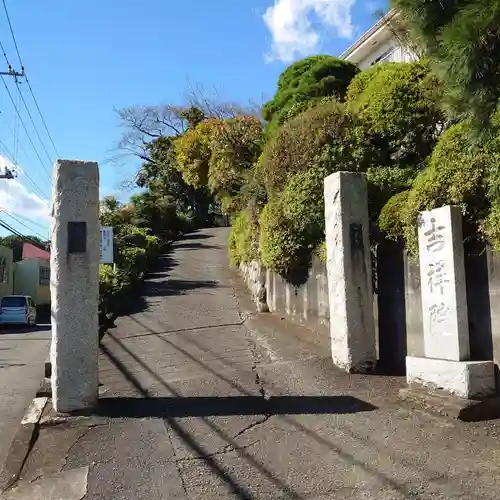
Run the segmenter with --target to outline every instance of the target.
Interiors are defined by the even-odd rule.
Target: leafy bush
[[[412,169],[397,167],[372,167],[367,170],[368,192],[368,202],[370,218],[374,221],[378,219],[382,209],[394,195],[404,192],[410,188],[418,172]]]
[[[287,68],[281,75],[278,82],[278,89],[273,99],[265,104],[262,111],[263,116],[269,123],[267,131],[271,136],[288,119],[296,113],[297,109],[301,110],[302,103],[313,101],[326,96],[332,96],[339,100],[343,100],[348,84],[359,70],[354,64],[336,57],[324,55],[310,57],[296,62]]]
[[[212,133],[216,120],[214,119],[209,119],[201,122],[194,128],[189,130],[174,140],[174,145],[177,167],[182,174],[184,180],[187,184],[197,188],[207,184],[208,180],[209,165],[211,154],[210,144]]]
[[[355,170],[359,168],[354,153],[354,144],[350,141],[348,134],[354,119],[346,110],[344,105],[333,100],[327,100],[318,105],[307,110],[286,123],[271,140],[267,143],[258,166],[265,184],[268,195],[272,197],[280,193],[285,187],[287,183],[295,174],[306,171],[319,163],[324,163],[327,173],[331,169]]]
[[[438,107],[440,88],[434,79],[430,76],[428,66],[420,62],[415,63],[386,63],[358,74],[350,84],[347,94],[347,102],[349,110],[358,116],[358,129],[356,133],[361,143],[371,147],[372,165],[410,167],[418,167],[432,151],[443,124],[443,117]]]
[[[216,196],[219,201],[223,201],[223,208],[230,212],[234,211],[237,207],[236,202],[230,199],[236,196],[244,181],[246,172],[251,169],[261,152],[262,125],[258,118],[251,116],[239,116],[234,118],[205,120],[175,140],[175,149],[178,167],[182,173],[185,182],[197,188],[206,185],[211,193]]]
[[[450,204],[460,206],[468,222],[471,226],[471,231],[476,231],[478,222],[485,216],[488,208],[488,201],[486,197],[487,183],[487,176],[492,164],[492,157],[484,150],[476,150],[467,146],[468,126],[464,124],[459,124],[451,127],[441,136],[429,160],[428,167],[417,176],[407,196],[406,202],[400,212],[401,217],[400,221],[394,221],[391,229],[388,224],[384,224],[385,231],[395,236],[399,233],[398,228],[402,228],[408,250],[415,255],[418,251],[416,232],[418,215],[420,211],[429,210]],[[383,209],[387,222],[390,207]],[[399,200],[404,201],[403,196]]]
[[[231,265],[237,267],[242,263],[248,263],[254,260],[258,259],[259,254],[258,243],[258,226],[254,221],[250,213],[246,211],[242,211],[236,215],[232,222],[232,227],[229,239],[229,256]]]
[[[402,213],[405,209],[408,201],[408,191],[403,191],[396,194],[389,199],[382,209],[378,218],[378,225],[381,230],[385,232],[386,236],[390,239],[396,241],[402,237],[404,233],[404,227],[402,221]]]
[[[285,277],[292,283],[297,284],[303,283],[307,277],[312,255],[315,250],[324,238],[324,208],[323,183],[326,172],[324,168],[318,167],[296,174],[290,181],[281,195],[272,200],[265,206],[260,218],[260,248],[262,261],[265,266]]]

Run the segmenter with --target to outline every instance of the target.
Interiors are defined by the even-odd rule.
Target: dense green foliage
[[[331,99],[326,99],[295,117],[280,128],[275,137],[271,138],[266,145],[258,167],[261,171],[264,184],[270,197],[280,193],[295,174],[314,168],[321,164],[327,166],[343,165],[346,170],[356,168],[356,158],[354,146],[346,135],[350,129],[353,119],[349,112],[345,110],[345,105]]]
[[[487,125],[500,97],[500,0],[494,0],[417,0],[392,0],[393,6],[402,14],[414,39],[423,47],[436,73],[442,81],[446,91],[446,102],[450,107],[453,118],[472,119],[475,131],[481,131]]]
[[[273,99],[265,104],[262,111],[264,119],[268,121],[268,134],[272,135],[277,131],[278,127],[294,116],[298,114],[320,98],[330,96],[342,101],[348,85],[359,70],[356,66],[349,62],[332,56],[324,55],[318,55],[301,60],[293,64],[284,71],[279,78],[277,91]]]
[[[145,269],[162,242],[174,238],[186,228],[186,221],[199,226],[207,223],[209,211],[215,209],[231,216],[232,228],[229,243],[229,258],[234,267],[258,259],[266,266],[296,285],[305,282],[313,258],[325,259],[324,178],[337,171],[365,172],[367,179],[372,241],[375,245],[383,236],[404,242],[411,254],[417,254],[416,230],[419,212],[448,204],[459,205],[464,215],[464,234],[467,239],[483,239],[500,250],[500,114],[495,112],[500,92],[500,77],[495,65],[500,56],[492,52],[498,30],[485,31],[496,19],[495,1],[479,14],[476,1],[445,2],[394,0],[404,11],[403,28],[409,27],[412,46],[422,46],[427,59],[411,63],[386,63],[361,72],[353,64],[328,56],[313,56],[293,64],[281,74],[274,98],[265,105],[262,114],[267,124],[248,113],[210,113],[194,107],[173,111],[176,132],[149,140],[145,160],[136,182],[147,191],[131,198],[131,204],[114,206],[108,214],[120,228],[118,266],[130,280],[141,279],[141,269]],[[104,289],[121,289],[124,281],[108,269],[102,270]],[[480,143],[474,140],[475,120],[489,121],[488,132]],[[453,113],[448,115],[442,102],[453,103]],[[472,106],[470,110],[459,109],[456,99]],[[489,57],[494,71],[484,66]],[[464,20],[460,30],[457,19]],[[470,12],[478,14],[473,21]]]
[[[296,174],[290,181],[280,196],[271,201],[263,210],[260,219],[260,248],[262,261],[266,267],[284,276],[293,283],[301,283],[306,279],[312,256],[314,251],[324,238],[324,206],[323,183],[324,178],[327,173],[325,168],[319,167]]]
[[[447,205],[457,205],[461,207],[471,234],[476,234],[480,222],[487,214],[490,203],[486,196],[489,173],[497,160],[485,150],[474,150],[467,142],[469,131],[466,124],[458,124],[449,128],[440,138],[429,160],[427,168],[420,173],[412,184],[411,189],[403,195],[399,194],[392,198],[384,208],[379,220],[380,226],[393,238],[404,237],[409,251],[415,254],[417,250],[416,227],[419,212]]]
[[[371,145],[371,165],[407,167],[414,168],[419,166],[432,151],[439,131],[442,127],[443,117],[437,105],[439,89],[435,80],[429,73],[427,65],[420,63],[389,63],[379,65],[357,75],[349,87],[347,94],[348,109],[358,117],[358,124],[356,133],[362,143]]]
[[[229,240],[229,253],[230,261],[233,266],[238,266],[242,263],[249,262],[258,258],[258,228],[249,212],[245,210],[238,213],[232,220],[232,231]]]
[[[261,151],[262,124],[257,118],[250,116],[239,116],[234,118],[222,119],[210,119],[200,122],[197,126],[175,140],[175,151],[177,167],[186,183],[196,188],[207,186],[210,192],[223,204],[223,208],[226,213],[233,213],[239,209],[235,199],[245,181],[247,173],[253,166]]]

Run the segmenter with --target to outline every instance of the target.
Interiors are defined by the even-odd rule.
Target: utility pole
[[[24,69],[23,67],[21,72],[20,72],[13,70],[9,63],[8,72],[0,72],[0,76],[11,76],[15,78],[16,82],[18,77],[24,77],[25,75]],[[0,175],[0,180],[3,179],[11,180],[15,178],[15,175],[13,171],[7,167],[4,168],[4,173]]]

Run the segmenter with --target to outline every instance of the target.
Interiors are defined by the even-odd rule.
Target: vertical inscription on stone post
[[[428,212],[422,212],[419,219],[419,240],[421,288],[423,312],[425,353],[427,357],[456,360],[468,359],[469,350],[466,295],[460,208],[447,206]]]

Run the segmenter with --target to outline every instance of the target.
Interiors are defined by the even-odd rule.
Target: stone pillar
[[[420,214],[418,229],[422,305],[423,317],[424,349],[425,357],[461,361],[470,359],[468,316],[467,304],[462,227],[462,216],[460,208],[455,206],[445,206],[440,208]]]
[[[326,178],[324,184],[325,206],[325,224],[327,255],[327,265],[331,344],[333,363],[349,372],[362,372],[372,370],[376,364],[376,348],[373,309],[371,256],[369,242],[369,225],[366,175],[349,172],[338,172]]]
[[[99,210],[99,175],[97,163],[76,161],[58,160],[54,166],[52,202],[51,286],[52,333],[51,356],[53,401],[57,412],[69,412],[88,409],[97,404],[98,394],[98,316],[100,237]]]
[[[442,389],[465,398],[489,395],[495,390],[494,366],[492,361],[470,362],[470,356],[468,318],[461,211],[459,207],[447,206],[430,211],[420,213],[418,227],[424,345],[425,358],[407,357],[407,381],[411,384],[416,383]]]

